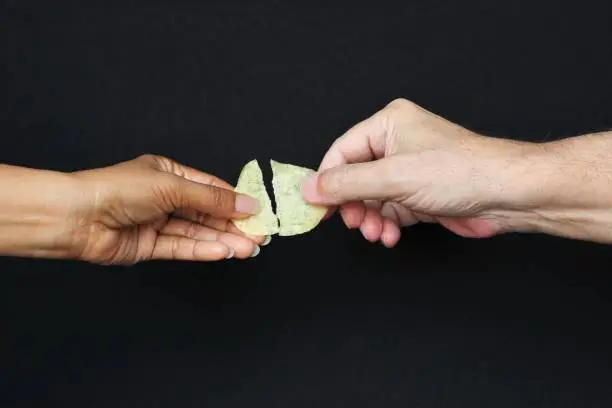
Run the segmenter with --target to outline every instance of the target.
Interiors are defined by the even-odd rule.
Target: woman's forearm
[[[0,255],[39,257],[61,257],[69,247],[70,236],[68,232],[69,226],[67,220],[71,211],[70,203],[75,193],[71,177],[67,174],[43,170],[39,170],[0,164]]]

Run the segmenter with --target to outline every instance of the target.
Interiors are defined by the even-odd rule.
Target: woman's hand
[[[206,261],[214,261],[233,257],[246,258],[256,255],[265,237],[248,237],[235,228],[230,219],[244,217],[259,211],[258,203],[250,197],[235,194],[231,185],[216,177],[179,164],[164,157],[146,155],[131,161],[101,169],[78,172],[73,175],[85,193],[81,206],[75,209],[74,248],[79,258],[93,262],[127,264],[152,259]]]
[[[0,254],[79,259],[99,264],[130,264],[147,260],[169,260],[212,261],[230,258],[248,258],[258,254],[260,245],[265,244],[268,237],[246,236],[235,227],[231,219],[246,217],[259,211],[258,203],[253,198],[234,193],[232,185],[216,177],[179,164],[167,158],[150,155],[146,155],[133,160],[104,168],[66,174],[7,167],[14,175],[13,192],[4,205],[0,204],[0,221],[12,219],[4,228],[0,228]],[[20,239],[10,239],[10,232],[20,235]],[[10,177],[0,184],[11,186]]]

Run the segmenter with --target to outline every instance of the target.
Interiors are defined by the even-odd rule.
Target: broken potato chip
[[[301,191],[301,185],[304,179],[316,172],[308,168],[302,167],[270,160],[273,176],[272,184],[276,203],[276,214],[280,224],[279,232],[279,236],[289,236],[301,234],[308,232],[315,228],[325,216],[327,212],[327,208],[323,206],[312,205],[304,200]]]
[[[327,207],[309,204],[302,198],[301,185],[305,178],[315,173],[312,169],[279,162],[272,160],[270,162],[273,177],[272,182],[272,188],[276,203],[276,215],[273,211],[270,198],[267,193],[261,169],[258,164],[257,160],[252,160],[245,165],[241,171],[235,191],[253,197],[260,202],[261,209],[260,213],[245,219],[233,221],[236,227],[245,233],[253,235],[270,235],[277,234],[281,236],[289,236],[307,233],[316,227],[326,215]]]
[[[244,219],[234,220],[234,223],[238,229],[247,234],[261,236],[277,234],[279,230],[278,220],[272,208],[272,204],[266,190],[261,169],[258,164],[257,160],[252,160],[245,165],[241,171],[235,190],[236,192],[250,196],[258,200],[261,209],[259,213]]]

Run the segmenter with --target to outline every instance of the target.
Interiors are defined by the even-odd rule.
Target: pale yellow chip
[[[258,200],[262,210],[257,214],[241,220],[234,220],[234,223],[238,229],[247,234],[263,236],[276,234],[279,231],[278,220],[273,211],[271,201],[266,190],[261,169],[258,164],[257,160],[252,160],[245,165],[240,174],[235,191],[252,197]]]
[[[271,160],[270,162],[273,174],[272,184],[276,203],[276,212],[280,225],[278,234],[281,236],[288,236],[302,234],[310,231],[316,227],[325,216],[327,212],[327,208],[322,206],[311,205],[304,200],[301,192],[301,185],[303,180],[307,177],[315,173],[314,170],[289,164],[281,163]]]

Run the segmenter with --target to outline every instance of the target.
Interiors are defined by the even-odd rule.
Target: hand
[[[526,159],[534,148],[532,144],[485,137],[449,122],[406,100],[398,99],[368,119],[358,124],[334,142],[320,164],[319,173],[303,183],[303,194],[306,200],[316,204],[339,205],[342,219],[348,228],[359,228],[364,237],[372,242],[381,241],[387,247],[395,246],[400,237],[400,227],[412,225],[418,222],[437,222],[455,233],[467,237],[488,237],[512,229],[513,203],[524,200],[520,186],[526,181]]]
[[[231,185],[213,176],[182,165],[163,157],[148,155],[133,160],[105,168],[72,173],[73,184],[80,193],[72,201],[68,215],[69,257],[104,264],[131,264],[141,261],[157,259],[162,260],[214,261],[232,257],[247,258],[256,255],[267,237],[246,236],[233,225],[230,219],[246,217],[259,211],[258,202],[250,197],[235,194]]]

